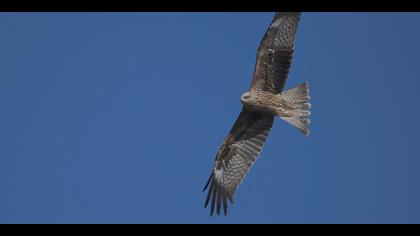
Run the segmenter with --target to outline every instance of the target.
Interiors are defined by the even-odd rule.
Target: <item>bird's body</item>
[[[311,105],[309,101],[309,91],[307,81],[291,89],[283,91],[284,84],[287,79],[294,50],[294,45],[297,26],[300,18],[300,13],[276,13],[258,48],[256,65],[250,90],[244,93],[241,97],[243,108],[235,123],[217,153],[214,167],[211,175],[203,191],[209,188],[205,206],[211,201],[211,216],[215,208],[219,215],[222,207],[226,215],[227,211],[227,203],[229,199],[233,204],[233,195],[247,173],[258,158],[273,124],[275,117],[279,117],[298,129],[306,135],[310,134],[308,127],[310,122],[309,118]]]
[[[262,91],[248,91],[241,96],[241,101],[245,109],[251,111],[273,116],[277,115],[277,109],[284,106],[287,106],[287,104],[279,95],[268,92]]]
[[[291,101],[285,94],[274,94],[270,92],[262,91],[252,91],[252,90],[245,93],[241,96],[241,101],[245,109],[251,111],[257,112],[262,114],[283,117],[291,117],[294,115],[296,108],[299,108],[295,105],[295,101]],[[307,95],[307,98],[302,102],[310,108],[309,100],[309,95]],[[306,91],[304,93],[308,93],[307,87],[306,83],[302,84],[302,85]],[[308,110],[307,117],[310,113]]]

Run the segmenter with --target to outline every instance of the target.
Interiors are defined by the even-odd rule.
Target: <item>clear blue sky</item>
[[[217,150],[241,110],[240,95],[249,88],[259,42],[273,15],[267,13],[0,13],[0,223],[420,223],[420,128],[417,123],[420,116],[420,13],[303,13],[298,30],[295,57],[286,87],[292,87],[307,79],[311,88],[312,106],[311,136],[306,137],[282,120],[277,119],[260,157],[235,195],[235,205],[230,208],[228,216],[210,218],[208,209],[203,209],[206,194],[201,191],[210,173]]]

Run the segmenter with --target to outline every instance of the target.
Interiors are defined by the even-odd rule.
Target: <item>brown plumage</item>
[[[303,83],[296,87],[283,92],[284,85],[287,79],[293,55],[295,38],[297,27],[300,17],[300,13],[276,13],[258,48],[256,63],[250,91],[245,92],[241,97],[243,108],[238,118],[217,153],[214,167],[211,175],[203,191],[208,190],[205,207],[211,202],[210,214],[213,215],[215,208],[218,215],[223,207],[225,216],[227,212],[228,199],[233,205],[233,195],[247,173],[259,156],[276,116],[281,118],[297,128],[306,135],[310,134],[308,129],[310,110],[308,83]]]

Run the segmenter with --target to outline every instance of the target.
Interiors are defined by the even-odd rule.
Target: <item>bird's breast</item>
[[[245,101],[241,101],[245,109],[260,113],[270,114],[271,115],[275,115],[276,113],[276,107],[278,106],[274,100],[273,102],[274,95],[263,95],[260,94],[253,96],[253,98]]]

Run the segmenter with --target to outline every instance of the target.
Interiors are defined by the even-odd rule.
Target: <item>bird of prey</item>
[[[233,204],[233,195],[258,157],[271,128],[275,117],[279,117],[299,130],[305,135],[309,135],[310,111],[311,106],[307,81],[289,90],[282,91],[287,80],[294,50],[296,32],[301,13],[276,13],[268,29],[265,33],[261,41],[257,52],[256,63],[250,90],[241,95],[242,111],[222,144],[216,156],[215,164],[209,179],[202,192],[209,188],[205,204],[206,208],[211,200],[210,215],[213,215],[215,208],[219,216],[222,208],[226,216],[228,200]]]

